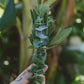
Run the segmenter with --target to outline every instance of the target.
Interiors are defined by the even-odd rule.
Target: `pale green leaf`
[[[42,31],[49,28],[46,26],[41,26],[37,28],[34,29],[38,31]]]
[[[72,28],[67,28],[69,29],[65,29],[61,32],[58,31],[58,32],[51,42],[50,42],[49,46],[54,45],[58,45],[62,43],[68,36],[71,32],[72,30]]]
[[[48,37],[43,34],[42,34],[38,32],[37,31],[36,36],[39,37],[41,39],[47,39]]]

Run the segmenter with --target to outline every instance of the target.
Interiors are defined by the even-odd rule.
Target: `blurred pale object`
[[[51,15],[51,11],[49,11],[49,15]]]
[[[81,44],[82,42],[81,38],[78,36],[72,36],[69,40],[69,44],[72,46],[77,46]]]
[[[76,23],[81,23],[83,21],[79,18],[77,18],[76,21]]]
[[[4,65],[7,65],[5,66],[9,65],[9,61],[5,60],[4,63]]]
[[[82,43],[79,47],[80,51],[83,52],[84,52],[84,43]]]
[[[75,46],[68,46],[67,49],[72,50],[77,50],[81,52],[84,52],[84,43],[79,44],[81,45]]]
[[[68,45],[67,49],[72,50],[78,50],[82,52],[84,52],[84,42],[82,42],[81,38],[78,36],[72,36],[69,40],[69,47]]]
[[[81,81],[84,81],[84,76],[82,74],[80,77]]]

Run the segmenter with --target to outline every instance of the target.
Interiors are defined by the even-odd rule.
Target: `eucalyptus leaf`
[[[41,39],[47,39],[48,37],[41,33],[38,33],[37,31],[36,36],[39,37]]]
[[[48,28],[47,26],[41,26],[37,28],[35,28],[35,30],[40,31],[42,31]]]
[[[14,0],[8,0],[5,10],[5,11],[1,19],[0,20],[0,30],[6,29],[11,27],[15,25],[16,23],[16,13],[15,9]]]
[[[41,42],[39,40],[35,39],[33,42],[33,44],[35,48],[39,48],[41,46],[39,46]]]

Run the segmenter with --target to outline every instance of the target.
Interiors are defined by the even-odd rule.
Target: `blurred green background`
[[[57,29],[61,27],[66,28],[71,27],[73,28],[72,32],[68,38],[63,46],[59,46],[48,50],[48,56],[46,62],[47,65],[48,63],[49,68],[46,74],[46,84],[84,84],[84,0],[51,0],[50,6],[51,10],[50,13],[56,21],[56,27]],[[33,52],[33,50],[32,49],[28,49],[29,44],[30,46],[30,41],[28,40],[28,36],[30,35],[32,28],[31,24],[31,20],[30,9],[34,7],[32,0],[0,0],[0,84],[8,84],[16,78],[27,66],[31,64],[31,60]],[[46,5],[48,4],[45,1]],[[48,0],[44,0],[46,1]]]

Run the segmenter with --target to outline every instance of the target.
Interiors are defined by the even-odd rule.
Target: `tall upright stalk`
[[[45,62],[47,54],[46,49],[49,42],[49,38],[50,34],[49,32],[50,30],[49,28],[51,27],[47,27],[50,25],[51,26],[50,22],[51,23],[53,21],[49,15],[48,16],[49,11],[49,7],[43,4],[43,0],[41,0],[41,4],[38,4],[40,3],[36,0],[34,3],[36,4],[35,9],[31,10],[32,20],[32,24],[33,30],[32,28],[32,33],[29,38],[30,38],[30,40],[34,48],[34,54],[32,59],[33,65],[33,66],[31,70],[28,71],[33,73],[33,77],[29,79],[34,80],[30,82],[32,82],[32,84],[42,84],[43,80],[41,76],[43,75],[41,74],[44,74],[43,70],[45,67]]]
[[[41,3],[39,3],[39,0],[34,0],[35,6],[35,8],[31,10],[32,22],[32,33],[29,38],[31,43],[32,43],[32,47],[31,45],[30,48],[34,48],[34,53],[32,59],[33,67],[28,71],[33,73],[33,76],[30,78],[29,79],[31,83],[32,84],[42,84],[43,81],[42,76],[44,74],[43,70],[45,67],[45,62],[47,54],[46,50],[50,48],[49,47],[51,48],[59,44],[67,37],[70,32],[70,31],[68,30],[72,30],[71,29],[67,30],[66,30],[62,32],[62,30],[60,29],[55,37],[56,38],[51,39],[53,38],[50,37],[52,32],[53,32],[53,31],[55,27],[51,24],[55,22],[51,16],[50,17],[49,12],[50,8],[49,10],[49,5],[46,5],[42,2],[45,0],[41,0]],[[66,33],[64,32],[67,32],[66,34],[65,36],[64,34]],[[64,37],[62,38],[60,37],[63,36],[64,35]],[[58,38],[57,39],[57,40],[54,39]],[[68,32],[66,31],[69,31],[69,32]],[[58,35],[62,35],[60,36]]]

